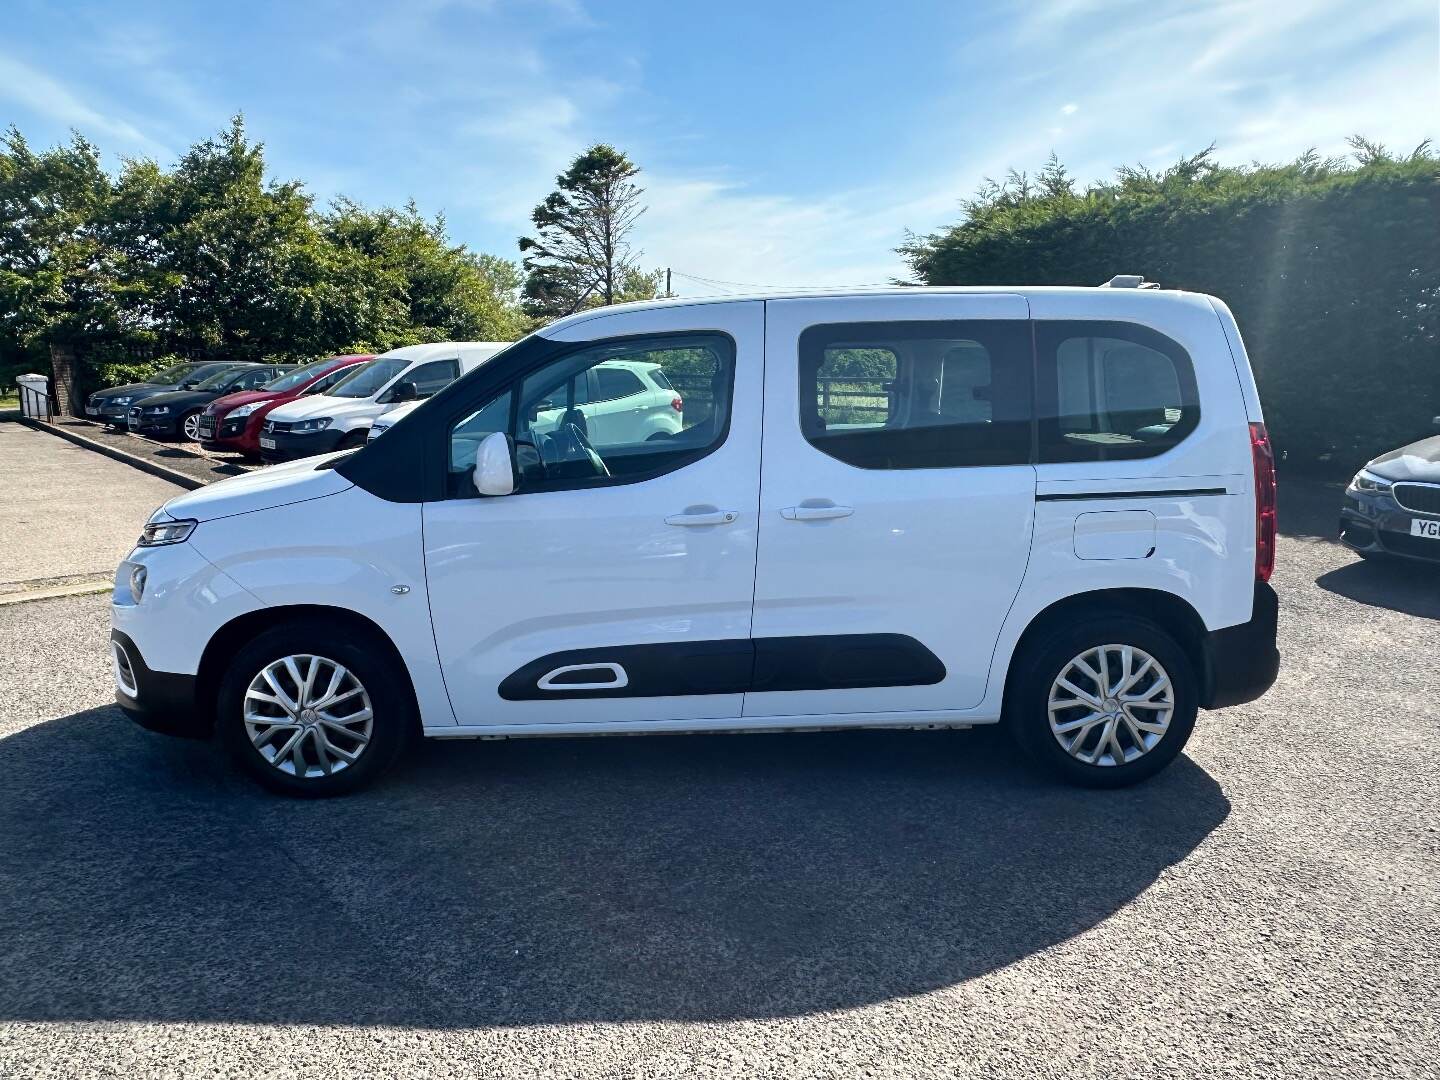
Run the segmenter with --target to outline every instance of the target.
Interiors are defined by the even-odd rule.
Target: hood
[[[96,391],[91,397],[104,399],[116,396],[128,396],[138,393],[152,394],[174,389],[174,384],[136,383]]]
[[[243,405],[286,397],[286,392],[280,392],[257,390],[249,390],[232,393],[221,397],[214,400],[207,411],[214,414],[221,414]]]
[[[340,492],[354,485],[334,469],[317,467],[339,455],[329,454],[302,459],[226,479],[176,497],[160,508],[172,518],[209,521],[319,498]]]
[[[376,419],[376,423],[390,426],[407,416],[422,404],[424,400],[415,400],[396,406],[388,410]]]
[[[1412,481],[1440,483],[1440,434],[1407,445],[1375,458],[1365,466],[1367,470],[1385,479],[1393,481]]]
[[[309,395],[284,404],[269,412],[268,418],[277,422],[287,422],[321,416],[340,417],[357,414],[370,414],[380,408],[372,398],[347,398],[324,395]]]
[[[176,408],[184,408],[204,404],[214,399],[215,395],[214,391],[201,391],[191,390],[187,391],[175,390],[162,392],[144,396],[147,407],[166,405]]]

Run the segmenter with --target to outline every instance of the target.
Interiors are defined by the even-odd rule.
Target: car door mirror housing
[[[499,496],[512,494],[516,488],[516,472],[514,450],[509,436],[503,432],[494,432],[482,440],[477,450],[473,474],[474,485],[479,495],[486,496]]]

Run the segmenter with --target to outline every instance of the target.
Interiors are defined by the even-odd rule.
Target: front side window
[[[867,469],[945,468],[1028,463],[1031,454],[1031,352],[1028,322],[1015,320],[972,320],[834,324],[809,327],[800,338],[800,418],[803,435],[817,449],[848,464]]]
[[[392,395],[400,386],[411,385],[415,387],[417,399],[424,399],[432,396],[459,376],[458,360],[448,359],[421,364],[398,381],[391,391]]]
[[[306,395],[328,393],[342,381],[354,374],[359,365],[348,365],[336,369],[324,375],[317,379],[302,392]]]
[[[614,340],[581,348],[533,370],[450,428],[450,491],[464,496],[474,492],[466,482],[480,441],[493,431],[505,431],[514,441],[521,470],[520,492],[550,490],[643,480],[668,472],[703,457],[722,443],[728,427],[734,372],[734,343],[727,335],[708,333]],[[648,388],[634,370],[669,370],[674,391],[635,396]]]
[[[1195,429],[1199,421],[1198,395],[1190,358],[1181,346],[1158,332],[1134,324],[1110,322],[1042,321],[1036,323],[1038,386],[1039,460],[1046,463],[1130,459],[1154,456],[1170,449]]]

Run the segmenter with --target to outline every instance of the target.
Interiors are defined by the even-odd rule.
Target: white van
[[[1277,676],[1274,465],[1249,364],[1229,309],[1208,296],[1145,288],[901,289],[645,303],[587,311],[548,326],[439,392],[426,407],[361,451],[296,462],[180,495],[155,513],[114,579],[112,650],[119,703],[145,727],[180,734],[219,734],[249,772],[277,791],[322,795],[355,789],[379,774],[413,735],[453,738],[694,731],[1005,726],[1039,763],[1075,783],[1117,787],[1152,775],[1181,752],[1198,711],[1255,699]],[[684,399],[683,424],[660,435],[604,431],[577,407],[594,369],[616,361],[657,365]]]
[[[601,362],[590,369],[585,379],[577,380],[575,401],[553,402],[550,408],[538,408],[536,421],[530,426],[533,433],[551,431],[568,418],[603,440],[638,442],[669,437],[679,433],[684,427],[684,402],[659,363],[619,360]],[[372,441],[417,408],[420,402],[409,402],[389,410],[372,423],[368,437]]]
[[[424,400],[510,345],[504,342],[443,342],[395,348],[358,367],[348,376],[322,394],[304,397],[274,409],[267,417],[259,439],[262,461],[271,464],[364,445],[372,422],[398,403]]]

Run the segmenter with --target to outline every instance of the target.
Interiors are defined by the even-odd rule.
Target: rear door
[[[966,709],[980,704],[997,635],[1025,574],[1034,516],[1035,468],[1030,464],[1032,351],[1026,299],[1001,293],[772,300],[767,304],[765,405],[759,547],[753,630],[757,654],[754,688],[746,695],[745,716],[849,714]]]

